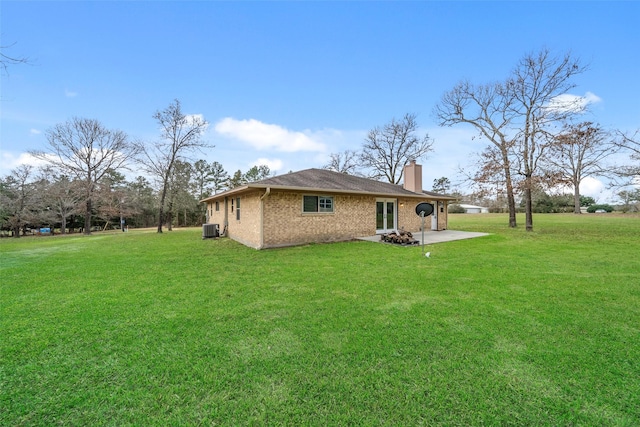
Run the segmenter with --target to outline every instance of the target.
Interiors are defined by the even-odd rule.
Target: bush
[[[448,206],[448,213],[454,214],[459,213],[465,213],[465,209],[461,206],[457,204],[453,204]]]
[[[590,213],[594,213],[598,211],[602,210],[609,213],[613,211],[614,209],[611,205],[605,204],[598,204],[596,205],[592,205],[587,208],[587,212]]]

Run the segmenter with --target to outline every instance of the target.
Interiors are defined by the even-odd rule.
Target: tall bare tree
[[[512,175],[511,152],[514,142],[510,127],[511,121],[510,111],[514,100],[503,84],[499,83],[484,85],[474,85],[467,81],[462,81],[451,90],[445,93],[434,110],[434,115],[438,120],[440,126],[451,126],[461,124],[465,124],[473,126],[480,136],[488,141],[495,149],[487,151],[490,155],[482,157],[481,168],[482,172],[477,176],[492,177],[490,181],[495,182],[495,172],[501,172],[506,196],[509,214],[509,227],[516,227],[516,208]]]
[[[370,131],[365,139],[360,156],[362,166],[371,170],[374,178],[383,178],[394,184],[398,184],[402,179],[405,165],[411,160],[416,160],[425,157],[432,149],[433,142],[426,133],[423,137],[417,137],[418,124],[416,120],[416,114],[409,113],[399,120],[393,119],[382,127],[376,127]]]
[[[579,187],[583,179],[590,176],[605,175],[609,174],[610,169],[603,163],[607,158],[619,151],[609,134],[598,125],[591,122],[583,122],[576,124],[566,124],[562,133],[556,136],[549,147],[549,151],[545,161],[549,176],[559,176],[561,182],[571,185],[574,190],[574,213],[580,214],[581,201]]]
[[[176,99],[168,107],[161,111],[157,111],[152,117],[159,123],[161,130],[161,139],[150,146],[142,146],[142,165],[160,184],[159,214],[157,232],[162,234],[162,229],[165,219],[164,214],[165,204],[170,186],[170,179],[177,161],[186,161],[188,155],[195,150],[209,146],[202,138],[209,123],[199,115],[185,115],[182,110],[180,101]]]
[[[441,125],[448,126],[461,123],[471,124],[498,149],[500,156],[498,160],[504,173],[510,214],[509,225],[515,228],[515,201],[513,195],[513,184],[511,175],[515,172],[523,176],[523,190],[525,197],[526,230],[533,231],[532,204],[532,192],[535,182],[535,174],[548,146],[549,137],[555,125],[573,115],[583,112],[586,107],[585,99],[578,97],[568,96],[567,92],[575,86],[570,79],[586,69],[568,53],[560,57],[554,57],[548,49],[543,49],[538,52],[525,55],[504,82],[485,86],[474,86],[466,82],[461,83],[451,91],[445,94],[434,112]]]
[[[533,231],[532,196],[536,171],[548,145],[549,134],[553,132],[554,126],[574,115],[584,112],[586,105],[581,97],[560,97],[576,86],[570,79],[585,71],[585,67],[569,53],[556,57],[546,48],[538,52],[525,55],[519,62],[506,83],[506,88],[509,98],[514,98],[506,112],[510,117],[511,125],[517,132],[516,137],[515,154],[518,161],[518,171],[524,178],[525,214],[526,230]]]
[[[97,184],[105,175],[108,171],[121,169],[135,153],[135,146],[129,142],[126,134],[118,130],[108,130],[98,120],[76,117],[66,122],[55,126],[46,132],[50,152],[38,151],[31,152],[32,155],[47,162],[62,173],[78,180],[83,183],[85,204],[84,217],[84,233],[90,235],[93,204],[93,197]]]

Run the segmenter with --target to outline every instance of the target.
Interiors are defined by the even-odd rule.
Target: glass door
[[[379,234],[386,233],[397,228],[396,223],[396,199],[377,199],[376,204],[376,232]]]

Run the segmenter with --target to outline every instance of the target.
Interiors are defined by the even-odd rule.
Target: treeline
[[[41,229],[48,229],[47,234],[58,234],[86,232],[85,228],[87,191],[85,181],[62,174],[51,167],[38,168],[28,165],[22,165],[0,179],[0,237],[39,234]],[[251,182],[269,177],[270,171],[266,165],[255,166],[243,173],[240,169],[231,176],[219,162],[209,162],[202,160],[191,162],[177,160],[168,181],[168,188],[165,204],[164,226],[168,228],[200,225],[206,221],[205,206],[198,201],[213,194]],[[93,188],[89,231],[150,227],[158,224],[160,191],[158,183],[150,181],[146,176],[138,176],[132,180],[127,180],[124,169],[116,170],[111,169],[106,172]]]

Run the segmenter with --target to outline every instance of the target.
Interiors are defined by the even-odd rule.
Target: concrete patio
[[[444,230],[442,231],[424,231],[424,245],[444,242],[467,239],[490,235],[487,233],[473,232],[469,232],[453,230]],[[379,235],[373,236],[361,237],[359,240],[364,240],[374,242],[382,242]],[[419,241],[419,244],[422,244],[422,234],[421,230],[416,232],[412,232],[413,238]]]

